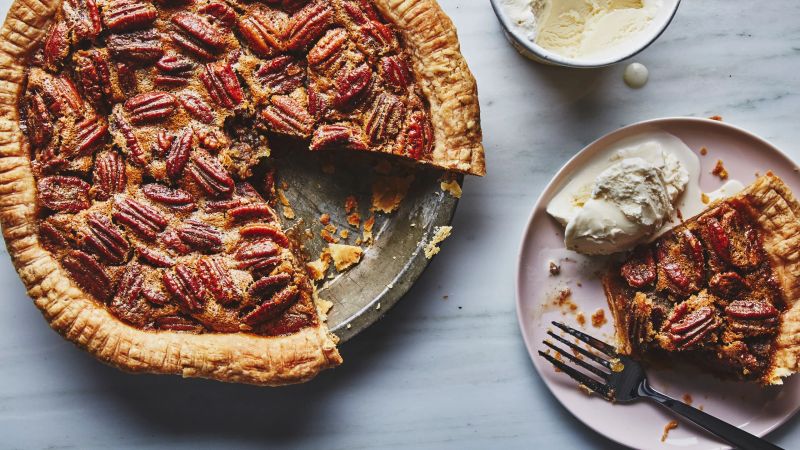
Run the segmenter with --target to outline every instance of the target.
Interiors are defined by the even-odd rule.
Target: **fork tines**
[[[548,353],[541,351],[537,352],[556,367],[587,388],[609,400],[613,399],[613,390],[608,384],[611,372],[606,371],[579,358],[570,351],[562,348],[547,339],[543,343],[568,360],[591,373],[599,379],[594,378],[554,357]],[[552,324],[572,336],[610,357],[615,358],[619,356],[612,346],[564,324],[553,321]],[[555,340],[567,346],[572,350],[612,372],[614,363],[583,348],[548,330],[547,334]]]

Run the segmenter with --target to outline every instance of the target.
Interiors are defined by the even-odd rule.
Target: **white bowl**
[[[552,65],[579,68],[596,68],[610,65],[631,57],[645,49],[659,37],[671,22],[680,4],[680,0],[662,0],[662,5],[648,27],[614,48],[612,52],[599,56],[575,58],[567,57],[548,50],[538,45],[526,37],[525,33],[516,26],[508,16],[502,0],[491,0],[492,7],[502,26],[506,36],[513,46],[524,56],[535,61]]]

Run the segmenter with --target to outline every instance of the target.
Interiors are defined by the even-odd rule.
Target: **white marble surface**
[[[534,200],[558,167],[584,145],[609,130],[642,119],[674,115],[723,115],[725,120],[758,133],[800,160],[800,128],[797,116],[800,106],[800,2],[789,0],[758,2],[723,0],[685,0],[671,26],[655,44],[635,59],[651,68],[651,81],[643,90],[629,90],[622,81],[623,65],[583,72],[542,66],[519,57],[504,40],[487,0],[440,0],[459,28],[463,50],[479,83],[489,176],[467,180],[451,238],[411,292],[379,323],[341,348],[346,364],[305,385],[275,390],[159,376],[131,376],[105,366],[51,332],[27,297],[6,255],[0,257],[0,281],[6,293],[0,305],[0,448],[178,447],[195,448],[273,447],[338,448],[568,448],[614,447],[611,443],[578,422],[551,397],[535,372],[522,345],[514,310],[514,276],[519,239]],[[773,441],[787,448],[800,448],[800,417],[769,435]],[[4,12],[10,0],[2,0]]]

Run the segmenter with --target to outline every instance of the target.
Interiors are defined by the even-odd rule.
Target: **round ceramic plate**
[[[637,123],[612,132],[587,146],[566,164],[548,185],[535,205],[521,245],[517,278],[517,314],[526,346],[537,370],[550,390],[572,414],[599,433],[622,444],[636,448],[657,448],[706,449],[726,447],[724,444],[652,403],[644,401],[631,404],[614,404],[584,394],[573,380],[562,373],[556,373],[550,364],[538,355],[536,351],[547,348],[542,344],[551,320],[562,321],[608,342],[613,342],[613,324],[606,322],[598,327],[592,324],[591,316],[600,309],[610,321],[610,315],[598,274],[604,267],[577,263],[579,257],[564,249],[562,227],[544,211],[548,203],[573,174],[595,155],[622,139],[645,132],[664,131],[679,137],[699,156],[701,167],[700,186],[703,192],[714,191],[723,183],[710,173],[718,159],[722,160],[731,177],[748,185],[759,174],[770,170],[782,178],[794,192],[800,192],[800,174],[795,163],[768,142],[742,129],[714,120],[691,118],[666,118]],[[721,381],[688,367],[670,369],[648,369],[648,376],[655,387],[671,396],[688,400],[696,407],[759,436],[763,436],[790,418],[800,408],[800,377],[788,378],[784,386],[764,388],[751,384]],[[553,300],[566,288],[570,288],[573,310],[568,304],[556,305]],[[672,420],[679,420],[680,424],[662,443],[663,427]],[[558,276],[551,276],[548,269],[549,261],[560,261],[562,270]],[[584,325],[579,324],[579,312],[587,319]],[[699,150],[704,147],[708,150],[704,157]]]
[[[430,262],[424,255],[423,248],[429,242],[437,227],[451,224],[458,200],[440,188],[443,171],[418,165],[405,165],[396,160],[390,175],[379,175],[374,168],[382,161],[386,163],[386,155],[351,154],[336,152],[313,153],[305,151],[296,151],[284,156],[278,169],[278,180],[287,186],[285,194],[297,218],[285,225],[311,231],[314,237],[304,241],[305,253],[309,260],[316,259],[327,244],[320,236],[321,229],[320,216],[327,213],[337,230],[336,236],[340,243],[353,245],[363,233],[363,227],[353,227],[348,224],[344,204],[348,196],[356,196],[362,223],[371,215],[372,185],[387,176],[413,177],[409,190],[400,204],[399,209],[391,214],[376,213],[373,231],[374,243],[366,248],[360,263],[346,272],[338,273],[331,268],[327,279],[318,283],[320,297],[334,304],[328,315],[328,328],[344,342],[357,334],[379,319],[406,293]],[[348,239],[341,238],[340,230],[348,230]],[[458,176],[458,183],[463,185],[463,176]]]

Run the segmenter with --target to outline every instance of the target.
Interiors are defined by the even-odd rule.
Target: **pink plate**
[[[718,159],[722,159],[731,177],[747,185],[759,174],[771,170],[778,175],[796,192],[800,192],[800,174],[791,160],[768,142],[746,131],[719,121],[694,118],[666,118],[637,123],[612,132],[585,147],[558,172],[537,201],[522,240],[517,278],[517,313],[525,345],[537,370],[553,394],[570,412],[594,430],[619,443],[636,448],[658,448],[705,449],[726,447],[723,443],[679,420],[680,426],[670,432],[665,442],[660,441],[667,422],[678,419],[654,404],[643,402],[624,405],[614,404],[584,394],[568,376],[555,372],[550,364],[537,355],[537,351],[546,348],[542,343],[552,320],[563,321],[609,342],[613,342],[613,327],[610,321],[599,327],[592,325],[591,314],[602,308],[607,319],[611,319],[600,281],[596,274],[603,266],[583,262],[564,249],[562,227],[545,212],[546,205],[573,174],[595,155],[621,139],[645,132],[664,131],[681,138],[698,156],[702,146],[708,149],[707,155],[699,156],[701,165],[700,187],[705,193],[717,189],[723,183],[710,173]],[[649,369],[648,374],[655,387],[676,398],[691,396],[693,405],[761,437],[782,424],[800,408],[800,379],[796,376],[787,380],[784,386],[765,388],[750,384],[721,381],[686,367],[676,369]],[[564,288],[570,288],[574,311],[567,305],[556,306],[553,301]],[[551,276],[548,270],[549,261],[559,261],[562,269],[558,276]],[[584,313],[585,325],[579,325],[578,312]]]

